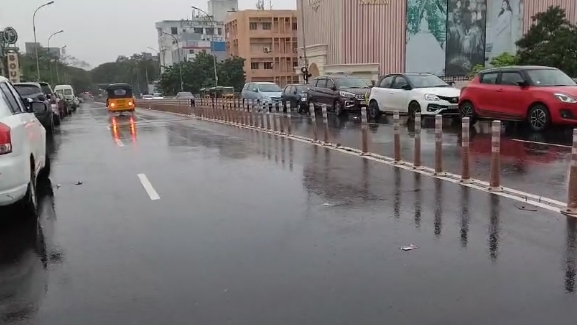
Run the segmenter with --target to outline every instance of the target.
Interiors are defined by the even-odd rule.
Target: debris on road
[[[520,210],[535,212],[538,211],[537,208],[536,208],[532,206],[522,205],[514,204],[514,206]]]
[[[323,206],[326,207],[331,207],[332,205],[331,204],[327,202],[328,203],[324,203]]]
[[[81,185],[84,183],[82,181],[78,181],[75,185]]]
[[[405,246],[401,246],[400,249],[404,251],[410,251],[416,249],[418,249],[418,246],[412,244]]]

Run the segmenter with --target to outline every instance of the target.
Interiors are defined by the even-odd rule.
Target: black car
[[[25,101],[32,102],[36,101],[45,103],[47,107],[50,107],[50,103],[45,94],[40,84],[32,82],[27,82],[23,83],[14,83],[13,85],[20,95]],[[54,117],[52,111],[49,109],[44,112],[35,112],[36,116],[48,133],[52,133],[54,131],[55,125]]]
[[[325,104],[329,109],[334,111],[337,116],[341,116],[345,114],[349,111],[359,110],[363,107],[367,106],[366,98],[370,91],[370,87],[366,82],[359,78],[344,74],[337,74],[333,75],[316,77],[313,81],[308,91],[308,96],[307,101],[314,104],[315,109]]]
[[[281,100],[284,112],[288,111],[287,110],[287,106],[290,104],[291,109],[297,109],[299,113],[308,112],[307,92],[310,86],[311,85],[295,84],[287,84],[283,90],[281,96]]]

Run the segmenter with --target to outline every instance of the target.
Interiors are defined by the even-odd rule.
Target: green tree
[[[493,67],[501,67],[510,66],[518,64],[518,57],[507,52],[505,52],[495,57],[488,63]],[[473,68],[469,74],[469,78],[471,78],[487,67],[481,64],[476,64]]]
[[[158,79],[160,75],[160,67],[158,61],[150,58],[143,53],[141,54],[134,54],[130,57],[124,56],[119,56],[115,62],[110,62],[104,63],[91,70],[91,78],[93,83],[98,84],[123,83],[131,84],[135,91],[139,93],[148,93],[148,84],[152,83]]]
[[[162,92],[167,95],[173,95],[181,90],[180,83],[180,69],[182,69],[183,89],[197,94],[201,88],[212,87],[216,85],[214,71],[214,56],[203,52],[197,55],[194,60],[184,62],[167,67],[159,80],[158,85]],[[233,86],[238,92],[242,88],[245,82],[244,59],[239,57],[233,57],[217,63],[218,86]]]
[[[517,55],[519,64],[528,65],[544,65],[558,68],[570,75],[577,76],[577,39],[577,30],[576,26],[572,25],[566,17],[566,11],[558,6],[551,6],[547,11],[536,14],[532,18],[533,24],[527,33],[521,39],[516,42],[518,49]]]

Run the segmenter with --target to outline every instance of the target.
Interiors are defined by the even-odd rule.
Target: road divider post
[[[323,103],[322,108],[323,128],[324,129],[323,138],[323,143],[326,145],[328,145],[330,141],[329,140],[329,133],[328,116],[327,105]]]
[[[470,171],[470,117],[463,117],[462,120],[461,151],[462,167],[461,178],[461,182],[466,183],[470,182],[471,178]]]
[[[310,103],[309,109],[313,131],[313,141],[316,142],[318,141],[317,126],[316,120],[316,116],[315,107],[313,103]]]
[[[573,216],[577,216],[577,128],[573,130],[573,140],[570,165],[568,173],[567,188],[567,207],[565,212]]]
[[[364,155],[368,154],[369,150],[368,145],[368,127],[367,112],[367,108],[362,106],[361,111],[361,151],[363,155]]]
[[[399,111],[394,111],[393,116],[394,143],[394,162],[396,163],[400,163],[401,161],[401,151],[400,130],[400,116]]]
[[[416,168],[420,168],[421,166],[421,131],[422,119],[420,111],[415,113],[414,128],[414,138],[413,167]]]
[[[269,114],[272,120],[273,130],[274,133],[277,133],[278,131],[277,115],[274,112],[272,108],[273,106],[273,104],[272,104],[268,107],[270,107],[270,114]]]
[[[442,138],[443,120],[442,115],[438,114],[435,117],[435,175],[442,174],[443,172],[443,161]]]
[[[501,121],[496,120],[492,122],[491,129],[492,133],[491,140],[491,152],[490,181],[490,191],[501,191],[500,176],[501,163],[500,162],[500,141],[501,125]]]
[[[288,102],[286,103],[287,111],[287,134],[290,135],[292,134],[292,110],[290,102]]]

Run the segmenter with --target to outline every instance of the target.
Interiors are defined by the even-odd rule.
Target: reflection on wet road
[[[260,133],[150,111],[138,112],[135,116],[109,117],[101,104],[86,104],[52,142],[53,171],[51,184],[44,184],[39,222],[18,218],[15,212],[3,209],[0,236],[0,323],[13,324],[358,324],[575,324],[577,320],[575,285],[577,226],[575,220],[513,201],[338,152]],[[347,127],[330,129],[348,142],[347,133],[357,127],[353,120]],[[386,126],[379,126],[372,137],[386,139]],[[419,247],[411,252],[398,249],[411,243]],[[309,132],[305,121],[295,126],[301,132]],[[152,187],[160,199],[153,200],[147,187]]]

